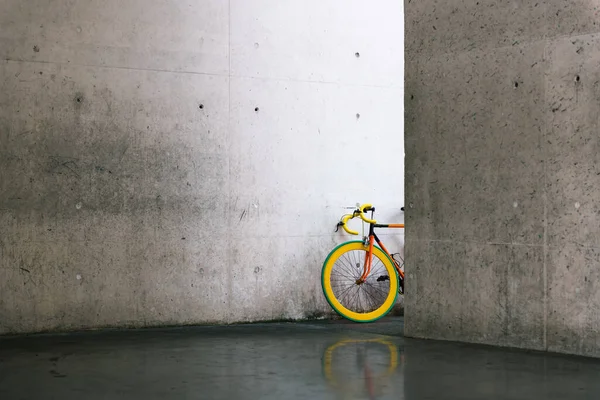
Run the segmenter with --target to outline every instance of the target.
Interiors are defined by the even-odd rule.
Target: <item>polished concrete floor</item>
[[[260,324],[219,327],[204,327],[102,332],[8,338],[0,338],[0,399],[352,399],[597,399],[600,395],[600,361],[580,358],[458,344],[406,339],[402,337],[403,321],[401,317],[392,317],[373,324],[361,325],[340,321]]]

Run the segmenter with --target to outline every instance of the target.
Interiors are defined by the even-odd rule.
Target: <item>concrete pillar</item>
[[[600,21],[596,1],[436,1],[406,1],[406,142],[407,240],[407,267],[406,334],[411,336],[472,342],[600,356],[600,291],[598,285],[600,231],[597,196],[600,173],[598,158],[599,71],[597,66],[600,55]]]

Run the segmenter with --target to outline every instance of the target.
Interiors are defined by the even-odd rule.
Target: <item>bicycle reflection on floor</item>
[[[345,338],[331,345],[324,350],[322,365],[324,377],[332,387],[345,396],[353,396],[348,398],[362,398],[375,399],[385,394],[392,381],[392,376],[397,369],[399,364],[403,366],[404,360],[403,355],[392,341],[384,338],[366,339],[355,339]]]

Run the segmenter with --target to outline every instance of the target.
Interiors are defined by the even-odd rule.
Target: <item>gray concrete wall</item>
[[[0,334],[49,330],[302,318],[329,312],[320,287],[320,268],[328,251],[345,238],[332,232],[345,206],[371,201],[397,221],[403,201],[403,93],[402,4],[391,0],[379,1],[376,8],[358,0],[304,1],[250,0],[154,1],[0,0]]]
[[[600,80],[600,14],[594,1],[405,1],[406,25],[406,139],[407,243],[406,250],[408,278],[406,308],[406,333],[411,336],[455,340],[600,356],[600,287],[598,282],[600,266],[600,225],[598,191],[600,180],[599,146]]]

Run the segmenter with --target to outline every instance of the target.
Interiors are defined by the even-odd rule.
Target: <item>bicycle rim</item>
[[[373,258],[371,270],[364,283],[357,282],[362,274],[365,257],[368,247],[361,242],[357,241],[342,244],[332,251],[324,264],[322,275],[322,284],[324,293],[329,303],[336,312],[346,318],[358,322],[371,322],[380,318],[387,314],[394,304],[398,293],[398,279],[394,265],[387,255],[379,247],[373,246]]]

